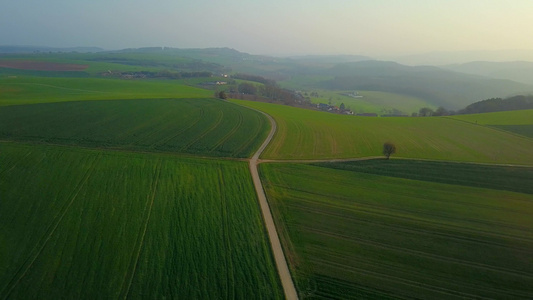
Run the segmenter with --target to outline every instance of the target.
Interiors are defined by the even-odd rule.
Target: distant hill
[[[493,98],[476,102],[467,106],[465,109],[459,111],[460,114],[472,114],[493,112],[506,111],[520,110],[533,109],[533,95],[525,96],[521,95],[504,99],[500,98]]]
[[[454,64],[461,64],[476,61],[489,61],[498,62],[515,61],[519,60],[524,61],[533,61],[533,50],[529,49],[530,50],[508,50],[486,51],[445,51],[425,53],[412,55],[396,56],[383,57],[381,59],[394,61],[406,65],[429,65],[440,66]]]
[[[399,64],[394,62],[378,61],[364,61],[360,62],[340,64],[326,70],[321,73],[334,78],[318,83],[322,88],[337,90],[369,90],[398,93],[422,98],[437,106],[442,106],[449,109],[458,109],[476,101],[493,97],[504,97],[533,91],[533,86],[507,80],[494,79],[445,70],[437,67],[421,66],[412,67]]]
[[[503,65],[480,65],[470,64],[457,66],[457,71],[437,67],[423,66],[409,66],[389,61],[367,60],[366,56],[348,55],[339,55],[325,56],[317,55],[283,58],[260,55],[253,55],[228,48],[185,49],[166,47],[152,47],[106,51],[99,48],[61,48],[18,46],[0,46],[0,53],[36,53],[40,56],[60,52],[98,52],[93,54],[78,53],[69,55],[81,63],[102,62],[123,65],[129,69],[133,66],[141,71],[155,71],[166,70],[178,72],[202,72],[206,71],[216,74],[237,73],[260,76],[277,81],[282,85],[288,81],[292,89],[325,89],[335,91],[359,90],[394,93],[418,98],[435,107],[442,106],[450,111],[460,109],[473,102],[485,99],[533,93],[533,85],[525,84],[527,76],[519,76],[516,70],[521,66],[525,75],[533,69],[531,64]],[[517,80],[521,78],[522,82],[486,77],[493,72],[501,76],[508,73],[507,78]],[[493,66],[509,67],[510,71],[504,71]]]
[[[353,62],[372,60],[372,58],[367,56],[355,55],[307,55],[303,56],[292,56],[287,58],[296,61],[300,63],[321,64],[335,64]]]
[[[533,84],[533,62],[522,61],[506,62],[487,62],[478,61],[461,64],[458,64],[443,66],[443,68],[459,72],[489,77],[493,78],[506,79],[527,84]]]
[[[77,52],[84,53],[97,52],[101,52],[105,50],[97,47],[81,47],[59,48],[48,47],[32,46],[0,46],[0,53],[3,54],[29,53],[50,52]]]

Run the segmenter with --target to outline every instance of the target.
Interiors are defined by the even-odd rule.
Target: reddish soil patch
[[[0,61],[0,67],[16,69],[27,70],[52,71],[81,71],[87,68],[89,65],[73,64],[58,63],[39,61]]]

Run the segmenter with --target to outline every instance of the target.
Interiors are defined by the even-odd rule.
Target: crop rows
[[[494,298],[526,298],[533,293],[533,265],[530,259],[533,246],[533,223],[530,217],[533,212],[533,196],[528,194],[382,176],[354,171],[340,170],[308,165],[284,164],[263,164],[260,170],[265,182],[266,192],[294,273],[300,295],[319,296],[329,298],[387,297],[439,299],[483,297]],[[488,178],[493,174],[485,173]]]
[[[481,187],[519,192],[533,194],[533,186],[530,184],[533,177],[533,167],[516,167],[472,164],[466,163],[455,163],[432,161],[406,160],[393,160],[376,159],[369,160],[346,162],[339,162],[317,163],[316,165],[324,167],[394,177],[404,178],[418,180],[476,187]]]
[[[63,144],[92,147],[130,149],[134,150],[175,152],[213,156],[246,157],[263,141],[267,132],[268,124],[265,117],[258,113],[236,105],[211,99],[156,99],[152,100],[108,101],[89,101],[10,106],[0,108],[0,140],[27,141],[42,143]]]
[[[145,154],[74,149],[69,147],[46,146],[0,143],[1,178],[0,183],[0,279],[0,299],[37,298],[41,299],[162,298],[202,299],[211,298],[282,298],[282,293],[246,163],[240,162],[188,159],[161,154]]]
[[[398,149],[396,156],[408,158],[422,158],[440,160],[522,164],[533,165],[533,140],[506,133],[506,132],[451,119],[437,117],[427,118],[397,118],[357,117],[327,113],[265,103],[243,102],[235,101],[264,111],[272,115],[278,124],[278,131],[272,142],[263,154],[263,158],[274,159],[314,159],[382,156],[382,144],[387,141],[395,143]]]
[[[495,128],[503,130],[528,137],[533,139],[533,110],[519,110],[515,111],[510,111],[476,114],[452,116],[451,118],[476,124],[489,126]]]

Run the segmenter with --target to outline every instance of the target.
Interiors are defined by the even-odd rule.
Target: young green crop
[[[266,136],[269,124],[263,115],[252,110],[226,102],[212,99],[154,99],[150,100],[106,101],[86,101],[40,104],[0,107],[0,140],[29,141],[41,143],[63,144],[103,148],[117,148],[144,151],[160,151],[212,156],[247,157],[261,144]]]
[[[449,118],[451,118],[468,122],[483,125],[533,125],[533,110],[517,110],[515,111],[510,111],[498,112],[475,114],[450,116]]]
[[[485,125],[528,137],[533,138],[533,110],[519,110],[515,111],[511,111],[487,113],[466,115],[460,115],[449,117],[451,118],[476,124]]]
[[[499,130],[441,117],[410,118],[394,117],[387,118],[347,116],[266,103],[232,100],[237,103],[259,109],[273,116],[277,123],[277,133],[263,155],[263,158],[274,159],[316,159],[382,156],[382,146],[385,141],[393,142],[397,147],[396,157],[493,163],[505,163],[533,165],[533,140],[516,136]]]
[[[533,246],[533,195],[499,190],[496,185],[491,189],[445,184],[305,165],[268,163],[259,165],[271,207],[301,297],[357,299],[392,298],[446,299],[455,298],[526,298],[533,293],[533,264],[530,257]],[[447,166],[433,166],[446,172]],[[481,176],[492,177],[492,173],[485,173]]]
[[[0,253],[0,299],[34,298],[39,299],[115,299],[151,297],[161,299],[255,299],[262,298],[281,299],[283,295],[247,166],[244,162],[182,158],[171,155],[76,149],[68,147],[0,143]]]
[[[180,84],[169,80],[130,80],[87,78],[60,78],[38,77],[20,77],[8,78],[0,78],[0,106],[56,102],[87,100],[141,99],[170,98],[206,98],[212,96],[212,92],[207,90],[197,88]]]

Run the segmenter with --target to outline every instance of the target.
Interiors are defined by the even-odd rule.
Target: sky
[[[347,54],[375,56],[384,55],[404,55],[442,51],[455,51],[533,49],[533,0],[297,0],[229,0],[223,1],[187,0],[3,0],[0,9],[0,45],[26,45],[60,47],[93,46],[110,50],[128,48],[163,46],[183,48],[227,47],[253,54],[284,55],[327,54]]]

